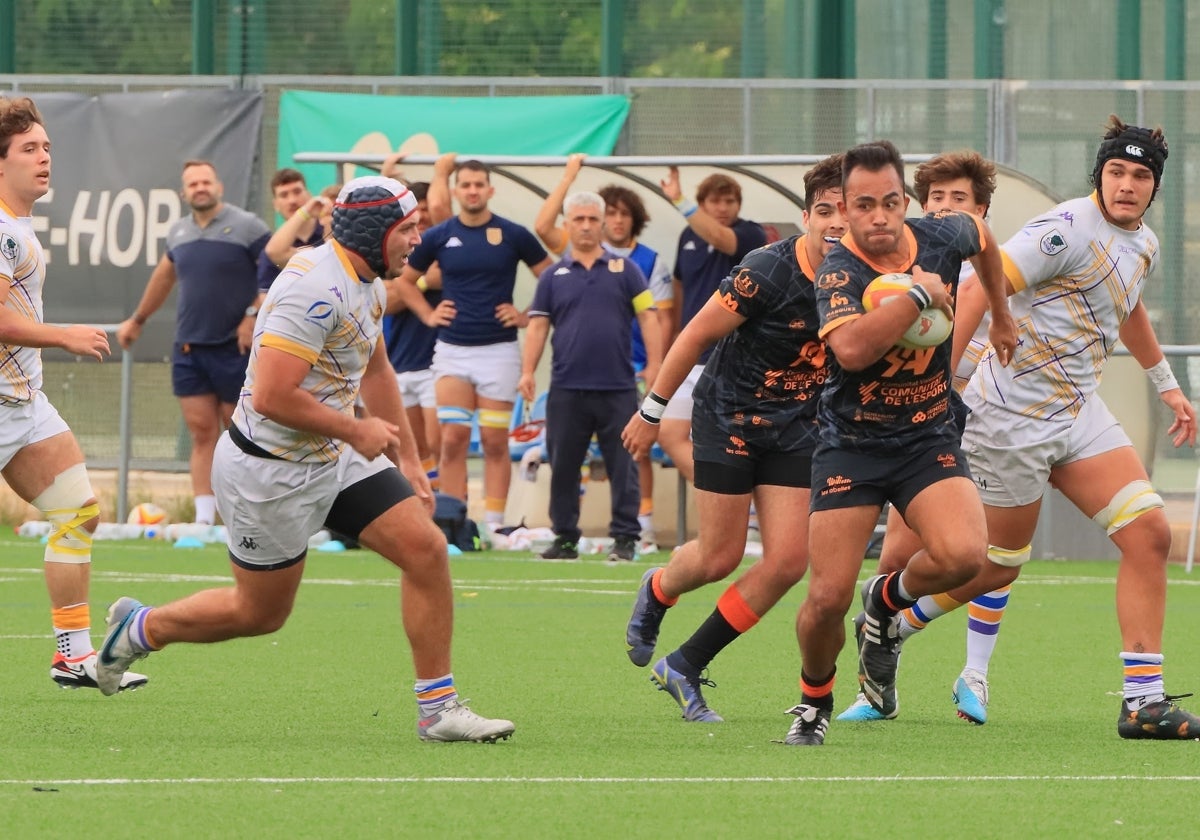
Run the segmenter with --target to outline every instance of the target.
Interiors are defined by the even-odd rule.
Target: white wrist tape
[[[669,401],[651,391],[647,393],[640,409],[640,413],[643,419],[650,423],[656,424],[660,422],[666,407]]]
[[[1153,366],[1145,370],[1148,377],[1154,385],[1159,393],[1180,388],[1167,359],[1165,357]]]

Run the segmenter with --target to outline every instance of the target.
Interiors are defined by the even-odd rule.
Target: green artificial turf
[[[900,676],[901,715],[891,723],[832,723],[823,748],[782,747],[798,692],[794,619],[804,583],[714,662],[706,698],[725,724],[690,724],[625,656],[623,637],[637,582],[650,560],[614,568],[590,557],[575,563],[544,563],[519,554],[470,554],[452,559],[456,591],[455,679],[476,712],[515,721],[514,738],[495,745],[421,743],[416,738],[411,666],[399,619],[397,577],[383,560],[365,551],[311,555],[294,616],[278,634],[208,646],[177,645],[137,664],[152,680],[144,689],[105,699],[96,691],[60,691],[47,677],[53,645],[36,541],[0,541],[0,650],[5,651],[0,716],[0,836],[289,837],[919,837],[924,838],[1188,836],[1196,823],[1185,804],[1200,775],[1200,743],[1122,742],[1114,732],[1122,677],[1113,602],[1115,563],[1031,563],[1014,587],[991,672],[990,721],[978,728],[955,718],[949,690],[962,665],[964,613],[951,614],[905,646]],[[230,581],[223,548],[184,549],[146,541],[97,544],[92,589],[94,636],[99,644],[105,605],[123,594],[154,604]],[[1170,569],[1166,675],[1172,693],[1200,688],[1200,592],[1198,578]],[[661,654],[681,643],[709,613],[726,583],[685,596],[664,621]],[[837,710],[853,700],[855,665],[849,649],[841,657]]]

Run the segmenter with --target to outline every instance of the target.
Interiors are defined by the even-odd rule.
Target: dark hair
[[[971,181],[974,200],[976,204],[989,205],[996,187],[996,169],[994,164],[975,151],[965,150],[940,154],[918,166],[914,174],[914,187],[919,203],[923,206],[927,203],[931,186],[935,184],[967,177]]]
[[[0,97],[0,158],[7,157],[12,138],[16,135],[26,133],[35,125],[44,125],[43,119],[37,107],[31,99],[27,97],[11,99]]]
[[[416,181],[408,184],[410,190],[411,190],[418,202],[426,200],[429,187],[430,186],[429,182],[423,181]]]
[[[1168,154],[1168,146],[1161,126],[1151,129],[1126,124],[1115,115],[1110,115],[1106,129],[1099,147],[1091,178],[1093,184],[1099,190],[1101,183],[1101,173],[1105,163],[1112,159],[1120,159],[1144,165],[1150,169],[1154,178],[1154,191],[1151,202],[1159,189],[1163,170]]]
[[[281,168],[275,172],[270,181],[270,187],[272,192],[277,188],[284,185],[299,182],[306,185],[306,180],[303,174],[297,170],[292,168]]]
[[[842,163],[843,155],[839,153],[830,156],[819,162],[805,173],[803,180],[805,189],[804,206],[805,211],[811,211],[814,203],[820,195],[831,189],[841,189],[842,183]]]
[[[872,172],[878,172],[889,167],[895,168],[902,185],[904,181],[904,165],[902,157],[894,144],[887,140],[881,140],[855,146],[843,154],[842,179],[844,184],[852,171],[859,168]]]
[[[740,204],[742,200],[742,192],[739,183],[727,174],[715,173],[708,176],[699,183],[697,190],[696,199],[698,203],[703,203],[709,196],[731,196]]]
[[[189,159],[184,162],[180,172],[186,171],[186,169],[199,166],[206,166],[212,169],[215,176],[217,172],[215,164],[208,160],[204,159]]]
[[[608,207],[624,206],[632,218],[631,235],[635,239],[640,235],[649,219],[644,203],[638,194],[629,188],[614,184],[609,184],[597,191]]]
[[[484,173],[487,180],[490,184],[490,167],[475,159],[471,159],[457,164],[455,171],[456,177],[464,170],[480,172]]]

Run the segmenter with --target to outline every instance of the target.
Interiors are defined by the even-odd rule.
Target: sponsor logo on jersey
[[[1053,228],[1051,231],[1043,235],[1040,241],[1040,250],[1048,256],[1053,256],[1061,252],[1067,248],[1068,244],[1062,234]]]
[[[622,273],[624,270],[624,260],[621,258],[617,258],[608,260],[608,270],[612,273]]]
[[[463,247],[463,242],[456,236],[451,236],[445,244],[445,247],[450,248]]]
[[[502,230],[497,227],[490,227],[486,229],[486,239],[489,244],[495,246],[499,245],[503,242]]]
[[[733,279],[733,287],[736,293],[746,299],[752,298],[759,292],[759,285],[751,278],[749,269],[743,268]]]
[[[849,272],[843,271],[832,272],[821,275],[817,282],[818,288],[827,289],[835,289],[843,287],[849,283],[850,279]]]

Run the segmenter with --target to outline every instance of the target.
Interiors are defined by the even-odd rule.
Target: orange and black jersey
[[[754,250],[721,282],[716,293],[721,305],[747,320],[719,342],[706,364],[693,396],[696,417],[757,444],[785,452],[812,448],[816,441],[816,403],[827,374],[825,347],[817,335],[819,323],[813,283],[814,269],[807,256],[803,234]]]
[[[819,413],[822,441],[828,445],[868,452],[887,452],[907,449],[916,441],[926,446],[940,439],[959,441],[960,433],[954,417],[950,369],[951,341],[932,348],[911,349],[895,346],[876,362],[862,371],[842,370],[831,350],[828,380],[822,392]],[[910,272],[915,264],[942,277],[954,297],[963,260],[980,253],[983,246],[982,222],[973,216],[948,209],[907,221],[904,232],[913,261],[901,271]],[[816,283],[816,298],[821,320],[820,334],[823,338],[840,325],[864,315],[862,296],[869,282],[890,270],[871,263],[848,235],[822,261]]]

